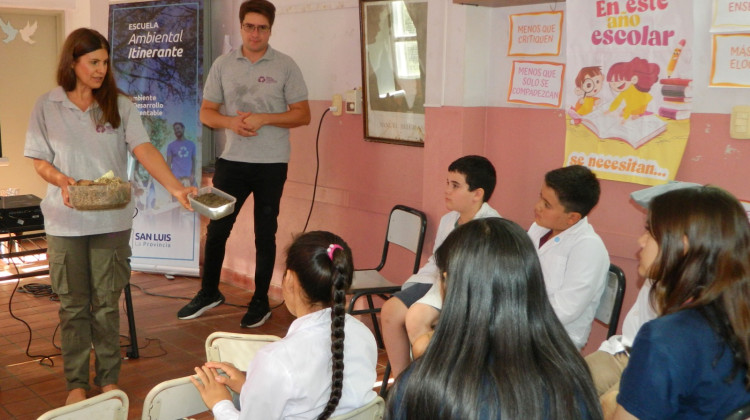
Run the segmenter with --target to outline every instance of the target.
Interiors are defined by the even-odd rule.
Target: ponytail
[[[319,415],[318,420],[327,420],[332,414],[338,405],[342,394],[344,377],[344,369],[345,311],[345,297],[347,285],[347,267],[349,263],[341,246],[331,245],[328,252],[332,266],[332,297],[333,303],[331,311],[331,342],[332,364],[332,381],[330,398],[323,412]]]

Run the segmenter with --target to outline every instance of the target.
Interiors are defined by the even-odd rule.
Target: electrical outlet
[[[342,115],[343,109],[343,102],[342,95],[338,94],[334,94],[333,96],[331,109],[332,113],[334,116],[338,116]]]
[[[736,139],[750,139],[750,106],[734,106],[732,109],[730,121],[730,137]]]
[[[361,88],[357,88],[345,92],[346,112],[350,114],[362,114],[362,92]]]

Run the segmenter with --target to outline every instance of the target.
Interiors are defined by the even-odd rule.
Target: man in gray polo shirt
[[[234,213],[219,220],[213,220],[208,224],[201,291],[178,313],[178,319],[192,319],[225,301],[218,289],[227,240],[237,216],[246,199],[252,194],[254,198],[254,226],[256,253],[255,292],[241,323],[242,327],[250,328],[262,325],[271,315],[268,302],[268,291],[275,263],[277,219],[290,153],[289,128],[310,124],[310,114],[306,87],[300,69],[290,57],[271,48],[268,44],[275,15],[275,6],[266,0],[247,0],[240,6],[239,17],[241,26],[242,48],[220,56],[212,65],[205,84],[200,116],[202,123],[210,127],[225,130],[227,138],[226,147],[216,163],[213,183],[215,187],[236,197],[237,201]],[[223,104],[223,114],[219,111]]]

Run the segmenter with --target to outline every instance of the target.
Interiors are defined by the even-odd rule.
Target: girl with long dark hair
[[[636,336],[628,364],[623,374],[614,417],[618,419],[722,419],[733,410],[750,401],[750,374],[747,369],[750,358],[750,226],[745,210],[735,197],[720,188],[705,186],[668,192],[654,198],[649,207],[647,230],[639,240],[641,248],[639,270],[654,280],[651,292],[652,302],[660,317],[643,325]]]
[[[415,361],[399,378],[389,397],[389,419],[601,419],[601,410],[586,364],[555,314],[548,299],[537,253],[527,233],[512,221],[496,218],[472,220],[455,229],[436,252],[436,262],[443,275],[444,305],[434,333],[424,355]]]
[[[290,312],[297,317],[283,339],[263,347],[248,365],[246,374],[229,364],[210,362],[195,370],[200,380],[192,379],[216,419],[327,419],[333,415],[339,415],[363,406],[376,396],[372,389],[376,378],[377,349],[374,338],[369,328],[345,312],[345,292],[351,284],[353,273],[352,251],[341,238],[329,232],[315,231],[298,236],[288,249],[282,286],[285,303]],[[227,387],[240,393],[241,410],[235,410]],[[221,369],[228,374],[228,378],[218,376],[215,369]]]

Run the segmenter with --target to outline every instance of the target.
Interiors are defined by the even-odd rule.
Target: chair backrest
[[[48,411],[36,420],[78,420],[82,419],[113,420],[128,420],[129,401],[127,396],[122,390],[112,390],[73,404],[61,407]]]
[[[187,376],[163,382],[154,387],[147,396],[144,402],[142,420],[151,420],[164,419],[171,420],[190,416],[207,411],[208,407],[204,404],[198,391]],[[214,332],[207,337],[205,344],[207,361],[230,363],[239,369],[244,371],[258,350],[269,343],[279,340],[279,336],[267,335],[245,334],[223,332]]]
[[[413,270],[413,274],[417,272],[419,268],[427,221],[426,215],[422,211],[403,205],[397,205],[391,210],[382,257],[379,265],[376,270],[382,269],[385,264],[390,243],[400,246],[416,254]]]
[[[249,363],[255,355],[258,350],[271,342],[278,341],[281,337],[270,335],[246,334],[223,332],[214,332],[207,337],[205,345],[207,361],[231,363],[240,370],[245,371]]]
[[[203,401],[199,392],[190,380],[190,376],[187,376],[162,382],[152,388],[145,398],[141,420],[173,420],[187,417],[207,411],[208,408]]]
[[[377,395],[374,399],[364,406],[348,413],[330,418],[332,420],[382,420],[384,417],[385,407],[385,403],[383,398]]]
[[[750,402],[736,409],[729,414],[724,420],[745,420],[750,419]]]
[[[595,315],[595,318],[608,326],[607,339],[615,334],[619,320],[625,291],[625,284],[626,284],[624,272],[616,265],[610,263],[606,286]]]

